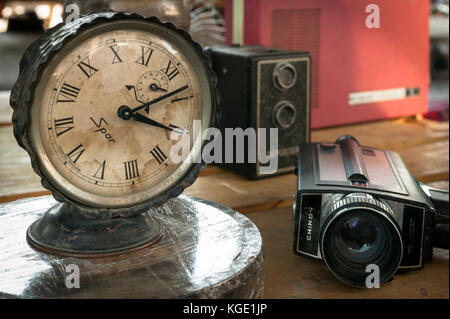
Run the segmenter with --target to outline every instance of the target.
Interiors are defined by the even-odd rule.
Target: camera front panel
[[[349,245],[349,251],[353,251],[350,257],[360,261],[364,264],[362,257],[367,254],[368,247],[373,246],[374,256],[378,256],[374,261],[382,270],[387,272],[386,280],[394,273],[396,268],[412,270],[421,268],[426,258],[424,258],[429,250],[430,235],[427,231],[427,225],[432,223],[426,220],[427,212],[424,208],[413,204],[389,199],[373,198],[373,202],[378,202],[380,211],[364,205],[365,200],[358,200],[354,205],[363,204],[359,207],[352,205],[351,194],[300,192],[296,195],[294,213],[295,220],[294,239],[294,252],[299,255],[325,260],[331,271],[336,275],[336,269],[343,269],[345,263],[339,266],[338,258],[331,263],[329,257],[340,251],[346,251],[345,245]],[[347,213],[348,217],[343,223],[352,226],[353,230],[345,230],[346,234],[341,239],[332,228],[337,228],[340,224],[329,222],[344,211],[353,211],[354,217]],[[358,280],[350,281],[350,274],[345,273],[336,276],[345,282],[357,286],[361,284]],[[363,245],[357,250],[353,246],[361,240],[365,243],[372,237],[373,243]],[[326,229],[334,239],[326,244]],[[372,218],[378,219],[378,223],[368,223]],[[368,219],[370,210],[376,213]],[[364,193],[353,193],[359,197]],[[372,196],[367,194],[370,204]],[[377,249],[384,253],[375,254]],[[367,236],[373,230],[373,236]],[[345,202],[349,197],[350,201]],[[376,229],[371,229],[372,225]]]
[[[403,255],[400,268],[405,269],[417,269],[423,267],[425,253],[426,255],[431,248],[426,247],[427,238],[429,237],[427,233],[427,223],[426,218],[427,216],[425,208],[410,203],[406,203],[392,200],[385,200],[386,204],[391,207],[395,214],[396,220],[400,227],[403,240]]]
[[[266,150],[270,148],[269,135],[269,128],[278,128],[278,173],[293,171],[298,157],[299,145],[310,140],[310,58],[305,56],[301,57],[271,57],[268,59],[261,59],[254,65],[256,74],[256,128],[266,128]],[[255,170],[259,172],[258,162]]]

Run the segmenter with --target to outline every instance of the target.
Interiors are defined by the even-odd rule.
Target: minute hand
[[[154,120],[142,115],[139,113],[134,113],[132,116],[134,120],[139,122],[151,125],[157,127],[165,129],[169,131],[173,131],[173,129],[162,124]]]
[[[171,92],[161,96],[147,103],[145,103],[131,110],[130,112],[133,114],[139,111],[140,110],[150,106],[159,102],[170,97],[179,93],[187,89],[188,87],[187,85],[182,87]]]

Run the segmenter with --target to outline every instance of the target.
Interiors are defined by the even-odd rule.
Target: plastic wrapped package
[[[45,213],[56,201],[50,196],[31,199],[27,199],[0,206],[0,298],[172,298],[261,298],[263,291],[264,258],[261,235],[256,227],[249,219],[233,210],[210,202],[185,196],[181,196],[171,200],[161,207],[153,209],[150,214],[162,224],[164,232],[163,238],[151,247],[113,257],[93,258],[56,257],[33,250],[26,242],[26,231],[29,225]],[[74,265],[79,269],[80,289],[71,289],[66,286],[67,275]]]

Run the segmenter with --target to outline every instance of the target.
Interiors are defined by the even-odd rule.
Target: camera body
[[[294,250],[296,254],[323,260],[336,277],[349,285],[365,287],[366,267],[370,264],[376,264],[380,270],[380,282],[386,282],[399,268],[412,270],[422,268],[425,262],[431,260],[434,245],[448,249],[448,192],[433,189],[421,184],[414,179],[399,155],[393,152],[367,147],[360,146],[357,140],[350,136],[342,136],[334,143],[305,143],[300,146],[297,170],[298,180],[298,192],[295,197],[294,210],[295,221],[294,238]],[[447,224],[447,234],[436,234],[436,225],[442,222]],[[439,243],[435,237],[441,238]]]
[[[247,140],[244,148],[245,160],[241,163],[227,163],[223,162],[221,166],[250,179],[255,179],[294,171],[295,165],[297,160],[299,144],[310,141],[310,93],[311,61],[308,53],[270,48],[261,46],[234,46],[217,46],[206,48],[206,52],[211,58],[214,70],[218,77],[218,88],[222,96],[222,116],[220,127],[223,135],[226,128],[240,128],[244,130],[252,127],[256,131],[260,128],[266,128],[266,150],[270,149],[268,134],[270,128],[278,128],[278,168],[274,174],[260,174],[260,162],[258,148],[256,152],[256,162],[249,161],[248,147]],[[237,143],[233,143],[233,154],[237,153]],[[260,144],[257,135],[256,148]]]

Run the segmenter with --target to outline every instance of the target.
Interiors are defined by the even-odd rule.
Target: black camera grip
[[[442,224],[436,224],[435,228],[435,232],[433,246],[438,248],[449,249],[449,224],[444,224],[440,223]]]
[[[429,187],[428,188],[428,193],[431,200],[436,211],[436,221],[437,223],[444,222],[448,224],[449,220],[449,192],[442,190]]]
[[[436,212],[435,221],[435,231],[433,245],[435,247],[449,249],[449,193],[443,190],[437,189],[421,184],[422,189],[427,195],[430,199],[434,207]]]
[[[435,231],[434,246],[440,248],[449,249],[449,193],[442,190],[433,189],[429,189],[430,197],[436,210],[436,224]]]

